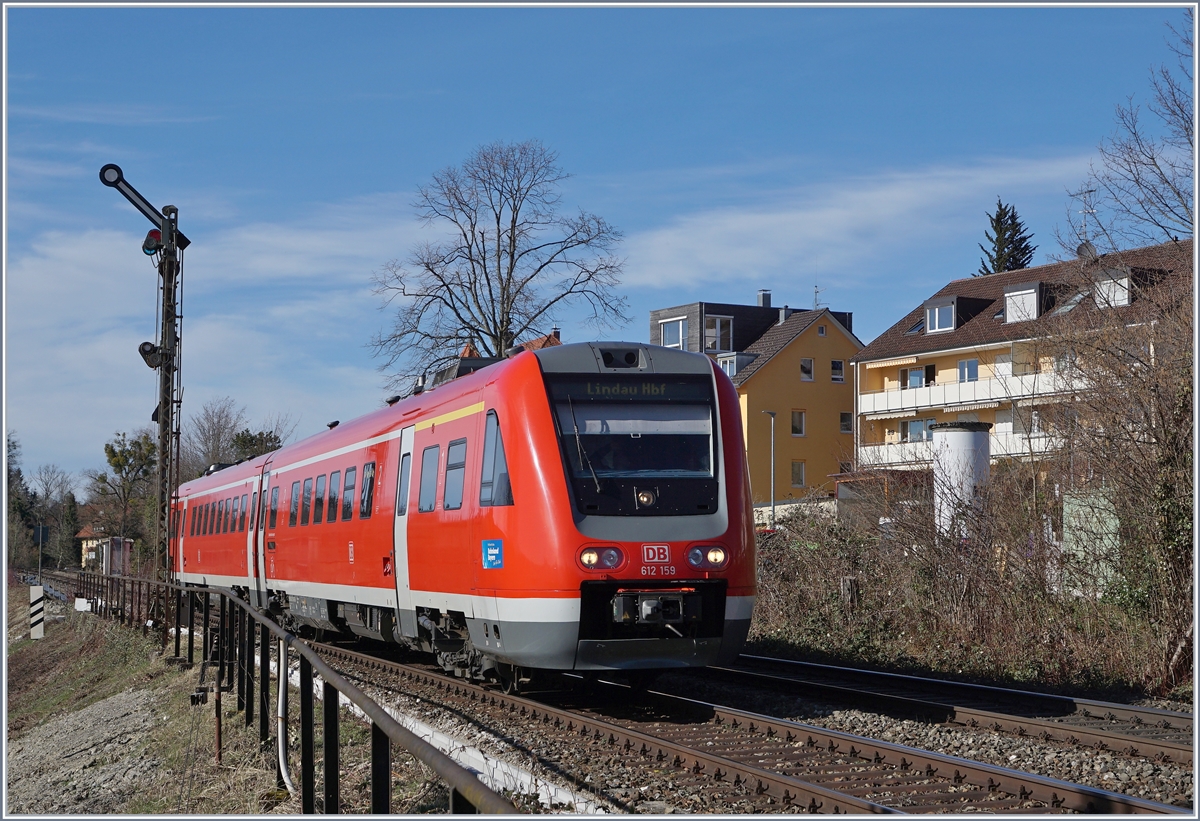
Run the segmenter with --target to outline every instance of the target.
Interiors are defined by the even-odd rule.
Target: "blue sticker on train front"
[[[482,540],[482,557],[483,569],[499,569],[503,567],[503,540]]]

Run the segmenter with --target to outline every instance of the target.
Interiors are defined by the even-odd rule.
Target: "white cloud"
[[[992,206],[991,198],[1004,191],[1006,199],[1024,191],[1057,192],[1081,177],[1086,169],[1087,156],[1037,160],[999,160],[974,165],[933,167],[911,172],[898,172],[797,188],[793,192],[772,194],[770,202],[755,206],[725,207],[680,216],[662,227],[630,236],[625,249],[627,263],[624,283],[629,288],[669,289],[727,282],[731,278],[766,281],[782,273],[817,270],[862,281],[868,278],[867,265],[889,257],[902,247],[935,242],[965,221],[974,229],[984,225],[979,202]]]

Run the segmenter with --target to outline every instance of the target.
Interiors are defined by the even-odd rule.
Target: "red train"
[[[525,670],[649,670],[710,664],[736,655],[747,635],[756,591],[752,509],[743,447],[738,397],[730,381],[707,356],[634,343],[582,343],[524,352],[256,459],[230,466],[183,485],[173,512],[172,561],[180,582],[233,589],[293,629],[348,632],[430,652],[457,675],[518,680]]]

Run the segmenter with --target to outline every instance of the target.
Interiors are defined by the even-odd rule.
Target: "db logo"
[[[667,545],[643,545],[643,562],[651,564],[665,564],[670,562],[669,549]]]

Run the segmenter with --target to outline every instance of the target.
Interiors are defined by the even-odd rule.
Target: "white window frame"
[[[814,364],[814,359],[802,357],[800,360],[800,381],[814,381],[815,377]],[[808,377],[805,376],[805,363],[808,363]]]
[[[704,351],[708,353],[722,353],[732,351],[732,335],[733,317],[722,315],[705,315],[705,324]],[[721,347],[721,328],[724,324],[726,329],[728,347]],[[715,326],[710,330],[710,322]]]
[[[660,331],[660,343],[663,347],[687,351],[687,316],[680,316],[659,321]],[[665,326],[675,324],[678,326],[679,340],[679,344],[666,344],[665,331]]]
[[[837,360],[831,360],[831,381],[835,383],[845,383],[845,360],[835,359]],[[840,367],[840,374],[837,372]]]
[[[978,358],[972,358],[970,359],[958,360],[958,382],[961,384],[978,381],[978,370],[979,362]],[[973,364],[975,373],[972,378],[970,371]]]
[[[1096,304],[1102,308],[1111,308],[1127,306],[1130,301],[1129,277],[1120,278],[1102,278],[1096,281],[1094,291]]]
[[[818,336],[822,337],[826,336],[826,325],[817,325]]]
[[[1038,318],[1038,293],[1036,288],[1031,288],[1027,290],[1010,292],[1005,294],[1005,305],[1003,312],[1006,324],[1031,320]]]
[[[807,433],[806,418],[806,410],[791,410],[791,435],[796,438],[805,437]],[[799,433],[795,432],[797,414],[799,414],[800,429]]]
[[[954,330],[955,318],[955,307],[953,303],[947,303],[939,305],[931,305],[926,308],[926,321],[925,326],[927,334],[934,333],[940,333]],[[948,312],[948,324],[943,325],[938,321],[943,318],[940,314],[944,310]]]

